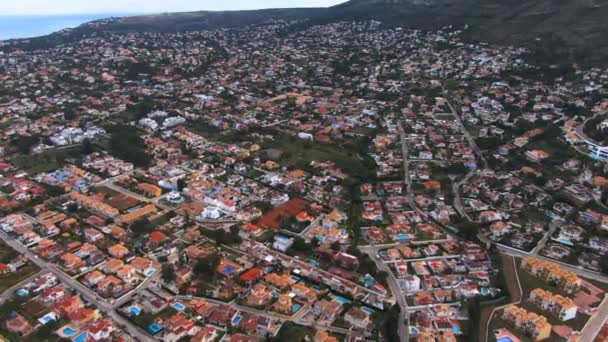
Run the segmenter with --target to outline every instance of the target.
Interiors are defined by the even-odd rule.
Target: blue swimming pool
[[[410,234],[405,234],[401,233],[403,234],[396,234],[395,236],[395,240],[401,240],[412,239],[413,236]]]
[[[417,335],[418,333],[418,331],[416,327],[414,327],[410,326],[410,334]]]
[[[141,209],[141,205],[138,205],[134,207],[128,209],[128,210],[126,211],[130,213],[135,211]]]
[[[291,276],[291,279],[296,283],[298,283],[301,279],[299,277],[295,276]]]
[[[88,338],[88,331],[85,331],[77,336],[72,340],[75,342],[86,342]]]
[[[30,293],[25,289],[19,289],[17,292],[18,295],[22,297],[26,296]]]
[[[343,305],[346,304],[350,303],[350,301],[349,300],[345,298],[340,296],[336,296],[335,300],[339,302],[339,303]]]
[[[278,298],[280,295],[281,294],[277,291],[273,291],[272,295],[274,298]]]
[[[361,310],[371,315],[372,314],[374,313],[374,310],[368,307],[363,306],[362,308],[361,306]]]
[[[173,308],[178,311],[180,311],[184,310],[185,306],[182,304],[178,302],[174,304],[173,303]]]
[[[131,314],[137,316],[141,313],[141,309],[140,308],[136,306],[132,306],[129,311],[130,311]]]
[[[48,323],[53,321],[55,320],[53,316],[50,314],[48,314],[42,317],[42,322],[43,320],[44,324],[48,324]]]
[[[316,267],[318,267],[318,262],[315,260],[309,260],[308,262],[311,266]]]
[[[65,336],[70,337],[76,333],[77,332],[73,329],[69,327],[65,327],[62,331],[62,332]]]
[[[454,325],[452,328],[454,334],[456,334],[456,335],[461,333],[460,328],[460,326],[458,325]]]
[[[235,316],[232,320],[232,325],[234,326],[238,325],[242,318],[241,316]]]
[[[294,304],[292,308],[292,313],[295,313],[299,311],[301,307],[301,305],[299,304]]]
[[[271,273],[274,269],[272,266],[268,266],[270,267],[265,268],[264,272],[267,273]]]
[[[501,337],[497,339],[497,342],[513,342],[513,340],[509,337]]]
[[[152,324],[148,326],[148,331],[152,334],[154,335],[158,333],[164,329],[159,325],[160,324],[155,323]]]
[[[152,268],[148,269],[147,268],[145,275],[146,273],[147,278],[148,277],[153,276],[156,271],[156,269]]]

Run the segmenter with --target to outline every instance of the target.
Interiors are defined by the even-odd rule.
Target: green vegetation
[[[39,271],[38,267],[32,264],[30,264],[20,268],[17,272],[11,272],[1,275],[0,276],[0,292],[3,292],[14,285],[26,279],[34,274]]]
[[[225,230],[221,229],[215,230],[211,230],[203,229],[202,234],[213,240],[218,244],[223,244],[228,245],[240,243],[242,239],[238,234],[239,230],[240,230],[238,226],[233,226],[230,228],[230,232],[226,232]]]
[[[71,146],[69,147],[65,147],[48,150],[39,154],[18,156],[12,159],[12,164],[16,167],[27,171],[31,173],[39,173],[52,171],[60,168],[67,164],[71,160],[76,160],[82,158],[82,148],[79,146]]]
[[[162,271],[162,278],[164,282],[170,283],[174,282],[176,280],[176,276],[175,269],[173,265],[168,263],[166,263],[162,265],[161,273]]]
[[[601,115],[597,115],[589,120],[584,127],[584,131],[588,136],[601,144],[608,144],[608,131],[603,131],[599,129],[599,124],[603,121],[608,119],[608,117]]]
[[[274,337],[267,337],[266,341],[277,342],[287,341],[294,342],[298,342],[311,341],[315,334],[314,329],[296,324],[289,321],[284,323],[277,335]]]
[[[149,220],[145,219],[141,219],[132,223],[129,228],[136,236],[141,236],[150,233],[154,228],[154,226]]]
[[[279,149],[283,152],[280,163],[282,165],[288,165],[300,169],[310,171],[311,169],[310,163],[313,161],[325,162],[323,161],[332,161],[338,167],[351,176],[362,179],[368,179],[372,177],[373,166],[373,161],[360,157],[359,151],[354,146],[350,148],[345,146],[340,146],[332,144],[324,144],[301,140],[294,137],[282,135],[275,135],[275,141],[264,143],[264,148],[275,148]]]
[[[108,127],[107,130],[111,135],[110,142],[110,153],[120,159],[130,162],[139,167],[145,167],[149,165],[151,161],[151,157],[147,154],[144,140],[141,137],[141,135],[137,128],[131,126],[119,124]]]
[[[384,341],[391,342],[395,342],[399,341],[399,337],[398,333],[399,325],[404,323],[399,321],[400,313],[400,309],[398,305],[394,305],[385,313],[384,318],[380,326],[380,330],[383,337],[384,337]]]
[[[12,139],[11,142],[12,145],[17,148],[18,151],[23,154],[29,154],[29,153],[34,146],[40,142],[40,137],[37,135],[34,135],[30,136],[18,136]]]
[[[193,269],[193,273],[197,276],[207,279],[213,278],[217,275],[215,271],[220,261],[220,256],[217,254],[212,254],[212,255],[199,259],[195,265]]]

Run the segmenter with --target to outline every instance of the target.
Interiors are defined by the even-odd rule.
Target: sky
[[[0,0],[0,15],[57,15],[78,14],[149,13],[174,12],[204,10],[238,10],[272,8],[301,7],[326,7],[338,4],[346,0],[71,0]]]

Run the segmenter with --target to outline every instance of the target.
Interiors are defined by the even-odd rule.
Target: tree
[[[310,246],[306,243],[304,239],[298,236],[294,238],[294,243],[292,246],[292,248],[294,251],[301,252],[309,251],[310,250]]]
[[[607,274],[608,274],[608,258],[604,257],[602,258],[600,258],[600,268],[602,273]]]
[[[111,134],[110,141],[110,150],[111,154],[119,158],[132,163],[139,167],[145,167],[149,165],[151,161],[151,157],[147,154],[145,143],[141,137],[139,131],[134,127],[126,125],[115,125],[108,128],[108,132]]]
[[[84,139],[82,145],[82,152],[84,155],[88,155],[92,153],[94,151],[90,140],[87,138],[88,139]]]
[[[69,203],[66,208],[67,208],[67,211],[72,213],[77,211],[78,209],[78,205],[74,202],[70,203]]]
[[[33,135],[29,136],[18,136],[14,138],[11,140],[11,144],[16,147],[19,152],[23,154],[29,154],[29,153],[34,146],[39,143],[40,139],[41,138],[37,135]]]
[[[187,186],[186,182],[184,178],[179,178],[177,181],[177,189],[179,192],[183,192],[184,188]]]
[[[171,283],[175,281],[176,279],[176,275],[175,270],[173,264],[167,263],[166,263],[162,265],[161,274],[162,279],[167,283]]]
[[[380,331],[381,331],[385,341],[394,342],[399,341],[398,329],[401,324],[404,324],[404,322],[399,322],[400,310],[399,306],[395,303],[386,313],[384,319],[380,327]]]
[[[465,238],[469,240],[475,240],[480,228],[479,227],[476,223],[472,222],[465,222],[460,226],[460,230]]]
[[[332,243],[330,247],[331,247],[331,249],[335,251],[339,251],[341,246],[340,242],[338,241],[336,241]]]
[[[215,275],[215,271],[220,261],[220,255],[214,254],[209,256],[202,258],[198,260],[193,269],[194,274],[200,277],[212,277]]]
[[[142,219],[132,223],[130,227],[131,231],[137,236],[143,235],[149,233],[153,230],[153,227],[150,221],[146,219]]]

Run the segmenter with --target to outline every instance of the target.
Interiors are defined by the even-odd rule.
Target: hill
[[[371,18],[390,24],[422,29],[435,29],[450,25],[467,25],[471,28],[468,33],[472,39],[498,43],[513,43],[536,47],[547,53],[556,54],[575,60],[597,61],[608,55],[608,36],[603,32],[608,32],[608,1],[604,0],[429,0],[352,0],[347,3],[330,8],[331,15],[335,17]]]
[[[309,19],[311,23],[322,23],[344,20],[361,20],[374,19],[390,25],[421,29],[437,29],[450,25],[468,27],[467,34],[471,39],[504,44],[519,44],[535,48],[543,60],[552,59],[592,62],[597,62],[608,56],[608,39],[605,34],[608,30],[608,0],[353,0],[328,8],[274,9],[249,11],[205,12],[176,13],[141,16],[99,21],[83,25],[75,29],[32,40],[34,47],[43,47],[86,36],[99,31],[123,32],[136,31],[159,32],[172,32],[242,26],[261,23],[270,19],[298,20]]]

